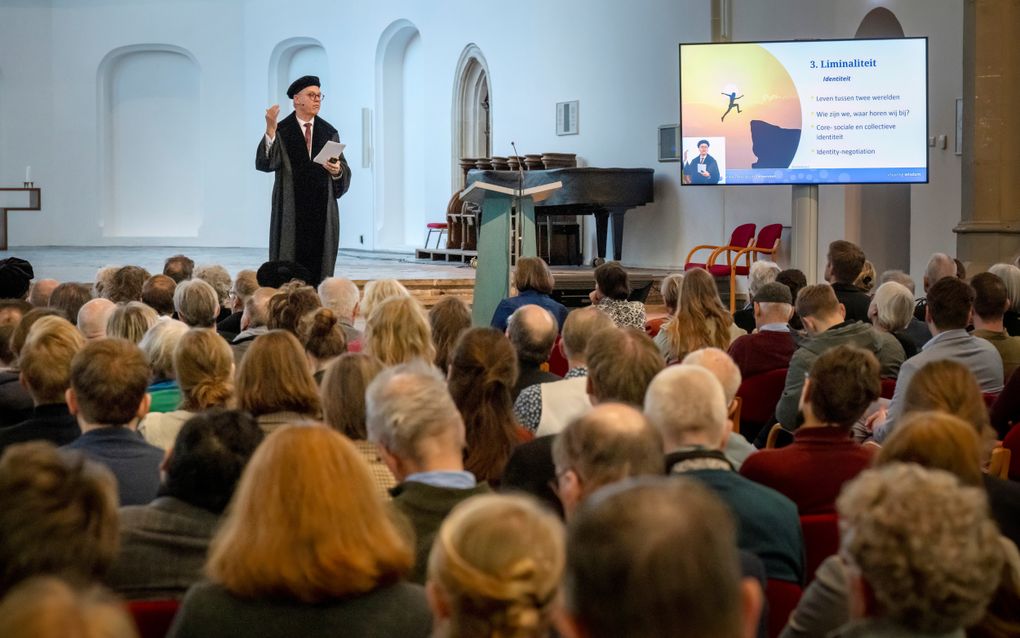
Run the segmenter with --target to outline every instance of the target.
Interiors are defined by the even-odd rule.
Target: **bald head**
[[[263,287],[255,290],[245,303],[241,321],[241,330],[247,330],[267,326],[269,315],[268,307],[270,299],[278,292],[278,289],[269,287]]]
[[[664,449],[667,454],[683,447],[694,446],[703,446],[710,449],[722,449],[729,427],[727,416],[727,405],[722,387],[714,375],[702,367],[686,364],[668,367],[658,374],[649,385],[644,404],[645,416],[663,437]]]
[[[360,294],[356,284],[349,279],[336,277],[330,277],[322,281],[318,288],[318,293],[324,307],[329,308],[340,318],[351,322],[355,319],[360,299]]]
[[[108,320],[116,308],[116,304],[105,298],[98,298],[87,301],[80,309],[77,316],[77,326],[87,341],[106,337],[106,328]]]
[[[29,298],[29,301],[33,307],[39,308],[48,306],[51,295],[54,289],[61,283],[54,279],[41,279],[34,282]]]
[[[739,368],[728,354],[720,349],[712,347],[700,349],[689,354],[683,359],[682,363],[701,367],[712,373],[720,383],[723,389],[727,405],[731,404],[735,398],[740,386],[742,379]]]
[[[530,304],[521,307],[512,313],[508,320],[506,333],[517,354],[519,361],[526,364],[539,365],[547,360],[549,356],[557,335],[557,322],[550,312],[539,306]]]
[[[951,257],[943,253],[934,253],[928,263],[925,271],[923,283],[925,292],[938,281],[943,278],[948,277],[956,277],[957,271],[956,261]]]
[[[585,350],[590,339],[597,332],[615,327],[613,320],[604,312],[594,306],[584,308],[571,311],[564,323],[562,345],[566,357],[573,367],[586,364]]]
[[[557,435],[553,445],[553,454],[557,476],[561,477],[558,491],[566,513],[570,515],[585,498],[599,488],[635,476],[663,474],[663,449],[660,435],[637,409],[622,403],[605,403],[597,406],[571,423]]]

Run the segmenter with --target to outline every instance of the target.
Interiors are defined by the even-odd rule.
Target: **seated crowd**
[[[1020,634],[1020,486],[1002,463],[1020,406],[1020,267],[1002,263],[968,280],[951,256],[934,254],[923,276],[924,299],[914,300],[912,277],[898,270],[878,274],[857,245],[839,240],[829,246],[824,283],[764,260],[750,265],[747,305],[730,314],[710,273],[697,268],[662,278],[663,318],[634,297],[628,271],[615,261],[597,267],[590,306],[571,310],[558,301],[553,274],[540,258],[518,260],[513,295],[498,304],[489,326],[473,326],[467,303],[449,295],[428,309],[396,280],[325,279],[314,289],[298,265],[273,261],[237,274],[175,254],[155,276],[138,266],[104,267],[89,284],[36,279],[31,264],[15,257],[0,264],[0,636],[150,636],[131,617],[146,601],[169,605],[166,636],[392,636],[617,638],[663,636],[707,638],[844,637],[1002,637]]]

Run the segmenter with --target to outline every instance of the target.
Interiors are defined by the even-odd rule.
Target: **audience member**
[[[163,485],[158,498],[148,505],[122,507],[120,511],[120,529],[121,547],[117,558],[105,579],[106,584],[128,599],[157,599],[180,598],[190,586],[200,581],[210,541],[249,459],[263,438],[263,434],[252,417],[243,412],[213,409],[193,417],[183,425],[163,466]]]
[[[239,365],[251,343],[259,336],[268,332],[268,308],[271,298],[277,294],[278,290],[274,288],[258,288],[245,303],[240,325],[241,331],[232,341],[231,346],[234,352],[235,362]]]
[[[994,264],[987,270],[1003,280],[1007,290],[1007,294],[1010,304],[1004,315],[1004,327],[1010,336],[1020,336],[1020,268],[1013,264]]]
[[[804,416],[804,424],[794,433],[794,442],[786,447],[761,451],[746,460],[739,472],[747,478],[780,492],[796,504],[800,515],[835,513],[836,500],[844,484],[855,477],[871,464],[874,446],[862,446],[849,437],[851,427],[880,395],[879,363],[872,353],[850,345],[840,345],[826,351],[815,360],[803,387],[800,409]]]
[[[0,556],[0,599],[20,582],[33,576],[44,575],[58,576],[75,585],[85,585],[101,578],[114,560],[118,544],[116,483],[107,469],[81,455],[58,450],[48,442],[37,441],[12,446],[0,456]]]
[[[178,320],[163,318],[158,321],[142,338],[138,345],[145,355],[151,370],[149,385],[147,389],[150,399],[149,413],[170,412],[177,409],[182,397],[174,368],[173,356],[179,341],[189,329],[187,325]]]
[[[269,330],[283,329],[297,336],[299,322],[305,315],[323,306],[313,287],[297,283],[290,283],[281,287],[277,293],[269,300],[267,309],[268,315],[267,325]]]
[[[138,422],[148,412],[149,398],[146,392],[150,370],[144,354],[137,346],[125,340],[111,338],[90,342],[73,357],[70,372],[70,386],[67,392],[68,409],[77,417],[82,435],[64,448],[80,451],[109,468],[116,478],[121,505],[143,505],[153,500],[158,492],[163,450],[145,442],[136,430]]]
[[[605,402],[619,402],[637,406],[642,405],[648,385],[664,366],[663,360],[651,339],[638,330],[614,328],[600,331],[590,337],[585,352],[588,369],[588,391],[593,405]]]
[[[8,594],[0,605],[0,635],[39,638],[78,638],[82,637],[123,638],[138,638],[135,623],[120,601],[97,586],[82,590],[74,589],[59,579],[50,577],[36,577],[26,581]]]
[[[297,336],[303,348],[315,381],[320,385],[328,365],[347,351],[346,337],[333,311],[327,308],[320,308],[307,314],[300,319],[297,329]]]
[[[163,274],[169,277],[179,284],[192,278],[195,265],[193,260],[183,255],[179,254],[167,258],[164,263]]]
[[[360,308],[361,312],[367,319],[376,307],[384,301],[392,297],[410,297],[410,293],[400,282],[395,279],[380,279],[368,281],[365,285]]]
[[[260,287],[282,288],[288,284],[305,285],[312,280],[312,275],[306,267],[296,262],[282,261],[269,261],[262,264],[256,272],[256,279]]]
[[[159,274],[150,277],[143,283],[141,301],[156,311],[159,316],[172,317],[175,311],[174,302],[174,295],[177,284],[173,279],[165,275]]]
[[[568,363],[569,370],[563,379],[532,385],[521,391],[514,403],[514,412],[521,426],[541,436],[558,433],[571,421],[592,408],[587,389],[587,367],[586,350],[589,340],[599,331],[613,328],[614,324],[609,316],[595,307],[588,307],[571,311],[562,327],[562,338],[558,346]]]
[[[328,366],[320,388],[324,421],[331,427],[350,439],[368,465],[375,483],[381,494],[388,499],[390,489],[396,485],[396,480],[380,455],[378,447],[369,441],[366,426],[366,391],[371,382],[383,369],[382,363],[372,356],[362,353],[348,353],[341,356]]]
[[[97,298],[84,303],[80,308],[76,318],[77,326],[86,340],[91,341],[106,337],[107,324],[117,305],[105,298]]]
[[[680,362],[689,352],[705,347],[717,347],[726,351],[732,341],[745,333],[733,323],[732,318],[723,306],[713,277],[704,269],[694,268],[686,272],[676,315],[655,340],[668,363]]]
[[[880,374],[884,377],[895,378],[904,359],[904,349],[892,335],[877,331],[868,323],[846,319],[844,307],[838,300],[833,289],[827,283],[804,287],[797,296],[796,307],[809,337],[801,343],[791,359],[784,389],[776,409],[777,421],[790,432],[799,428],[798,407],[800,402],[804,380],[817,357],[826,351],[839,345],[852,345],[868,351],[876,356],[880,365]]]
[[[39,319],[32,327],[20,353],[19,361],[21,382],[31,396],[34,407],[30,418],[15,425],[0,429],[0,453],[11,444],[35,440],[46,440],[58,445],[68,444],[81,434],[76,418],[68,411],[65,394],[68,387],[71,362],[76,353],[84,346],[84,340],[74,326],[60,316],[47,316]]]
[[[555,280],[545,261],[539,257],[522,257],[517,259],[514,272],[513,286],[517,291],[517,295],[501,300],[495,309],[491,322],[492,328],[505,332],[510,315],[519,308],[526,305],[537,305],[551,313],[557,322],[558,330],[562,330],[569,310],[551,296],[555,286]]]
[[[679,299],[683,284],[683,273],[672,273],[663,278],[659,287],[666,311],[665,316],[650,319],[646,320],[644,328],[646,333],[654,339],[671,320],[675,315],[679,306]]]
[[[448,369],[449,357],[458,338],[464,331],[471,327],[471,317],[470,310],[466,303],[458,297],[451,295],[445,295],[428,311],[428,315],[433,343],[436,351],[434,364],[445,374]]]
[[[564,588],[566,613],[557,627],[564,638],[637,638],[681,635],[687,638],[750,638],[756,635],[762,603],[762,589],[752,578],[741,579],[741,558],[737,550],[734,518],[719,498],[696,481],[682,478],[666,479],[647,479],[605,489],[582,508],[569,525]]]
[[[1006,383],[1003,390],[995,400],[990,409],[990,421],[992,426],[998,434],[998,438],[1004,439],[1014,425],[1020,422],[1020,375],[1014,374]],[[4,373],[0,373],[1,378]]]
[[[609,261],[598,266],[594,271],[595,289],[589,296],[592,304],[608,314],[618,327],[632,327],[643,331],[645,320],[645,311],[643,302],[628,300],[631,290],[628,273],[619,262]]]
[[[219,314],[219,305],[216,291],[211,285],[202,280],[193,278],[182,282],[176,286],[174,294],[174,306],[178,319],[191,328],[214,328]]]
[[[870,295],[875,285],[877,274],[874,265],[871,261],[865,260],[864,264],[861,271],[853,283],[854,286]]]
[[[410,520],[416,541],[415,564],[412,580],[423,583],[428,555],[439,527],[454,506],[472,496],[490,491],[487,482],[478,482],[473,474],[464,470],[465,429],[463,421],[443,379],[433,367],[423,362],[394,366],[384,371],[372,381],[366,392],[366,421],[369,440],[377,444],[384,460],[399,484],[393,489],[393,505]]]
[[[507,322],[506,334],[515,352],[518,366],[518,377],[512,391],[512,397],[514,401],[526,387],[542,383],[560,380],[560,377],[542,368],[548,360],[557,337],[557,323],[552,314],[540,306],[529,304],[520,307],[511,314]]]
[[[924,331],[929,335],[928,339],[918,342],[909,331],[910,324],[914,321],[913,314],[914,301],[912,292],[904,286],[898,283],[891,281],[880,285],[873,296],[868,312],[872,324],[877,331],[890,334],[897,339],[904,351],[906,358],[913,357],[930,338],[928,328],[924,325]]]
[[[228,300],[225,306],[229,311],[228,315],[217,323],[217,332],[232,341],[241,331],[241,321],[245,304],[259,287],[256,272],[249,269],[239,270],[228,293]]]
[[[354,325],[359,312],[360,300],[360,293],[356,284],[347,278],[328,277],[318,286],[318,292],[322,305],[333,310],[339,321],[347,339],[348,343],[361,340],[363,334]]]
[[[756,555],[764,564],[768,578],[800,583],[804,575],[804,547],[796,505],[786,497],[772,489],[753,482],[738,474],[722,452],[729,429],[723,389],[716,378],[705,369],[690,365],[677,365],[665,369],[651,381],[645,400],[644,412],[650,422],[662,434],[667,473],[690,476],[705,484],[729,505],[738,523],[738,544],[740,548]]]
[[[1012,337],[1007,334],[1003,324],[1004,315],[1010,306],[1005,285],[998,276],[986,272],[974,276],[969,283],[975,292],[972,320],[974,327],[972,335],[986,340],[994,346],[1002,359],[1004,379],[1008,379],[1020,365],[1020,336]]]
[[[778,282],[773,282],[762,285],[753,297],[752,308],[754,324],[748,334],[737,337],[729,346],[728,352],[745,378],[779,369],[788,368],[797,346],[788,323],[793,314],[793,302],[788,287]]]
[[[0,373],[0,428],[12,426],[32,417],[34,405],[32,396],[21,381],[20,362],[21,351],[28,337],[30,331],[37,321],[45,317],[60,317],[60,312],[46,308],[37,308],[27,311],[10,334],[8,342],[13,360],[11,367]]]
[[[122,338],[137,344],[148,330],[154,325],[158,318],[156,311],[142,302],[136,301],[118,303],[113,312],[107,320],[106,336],[113,338]]]
[[[318,388],[310,372],[300,344],[294,335],[284,330],[271,330],[253,342],[237,371],[236,380],[237,407],[248,412],[258,420],[259,425],[267,434],[283,425],[309,422],[319,418],[321,407]]]
[[[456,343],[449,362],[448,387],[455,404],[460,412],[464,423],[467,449],[463,467],[479,480],[495,484],[502,474],[507,460],[516,444],[534,437],[517,424],[510,395],[517,372],[513,350],[505,335],[492,328],[471,328],[463,333]]]
[[[934,253],[929,260],[923,278],[923,288],[927,296],[929,289],[936,283],[943,278],[952,277],[956,277],[956,265],[954,259],[943,253]],[[916,303],[914,314],[915,318],[922,322],[927,323],[925,312],[927,302],[926,298],[922,298]]]
[[[743,462],[757,450],[739,431],[740,422],[728,417],[735,415],[737,404],[736,396],[742,382],[741,373],[731,357],[725,352],[716,348],[703,348],[690,353],[683,359],[682,363],[704,368],[714,375],[723,389],[727,408],[729,430],[722,450],[736,471],[740,471]]]
[[[141,302],[143,285],[150,275],[145,269],[137,266],[128,265],[120,268],[115,271],[110,279],[108,284],[104,287],[102,296],[117,304],[135,301]]]
[[[968,334],[965,329],[970,322],[975,294],[974,289],[964,282],[954,277],[944,277],[927,290],[926,320],[933,335],[932,339],[919,354],[905,361],[899,373],[895,391],[886,415],[881,411],[873,418],[874,437],[879,443],[889,435],[902,411],[903,398],[914,374],[927,363],[943,359],[950,359],[962,363],[974,373],[983,392],[998,393],[1003,389],[1002,360],[997,351],[988,341]]]
[[[414,553],[377,495],[366,465],[349,440],[327,427],[287,426],[272,433],[255,451],[239,482],[233,503],[212,542],[205,571],[210,582],[194,585],[186,595],[169,634],[170,638],[230,636],[253,638],[287,635],[313,637],[335,636],[339,630],[346,634],[401,638],[430,636],[431,619],[423,589],[400,581],[413,565]]]
[[[843,240],[836,240],[829,245],[825,270],[825,280],[830,283],[838,301],[845,307],[845,318],[850,321],[868,322],[868,310],[870,299],[864,290],[854,285],[866,262],[865,254],[857,244]]]
[[[175,410],[163,413],[149,412],[140,423],[138,429],[147,442],[164,450],[171,449],[183,425],[196,414],[214,408],[226,407],[232,400],[234,392],[233,380],[234,366],[232,354],[228,345],[211,329],[190,329],[181,336],[173,352],[173,364],[175,376],[181,395],[181,401]]]
[[[92,299],[90,287],[86,284],[71,282],[66,282],[58,285],[52,292],[49,298],[48,306],[61,312],[68,321],[75,323],[81,307],[87,302]]]
[[[747,333],[752,333],[756,327],[756,323],[754,311],[754,300],[764,285],[774,282],[781,269],[775,262],[764,260],[757,260],[751,264],[748,273],[748,302],[745,307],[735,312],[732,317],[735,325]]]
[[[120,266],[109,265],[98,268],[92,287],[92,296],[95,298],[105,298],[106,293],[111,286],[114,274],[120,269]]]
[[[435,348],[432,342],[431,332],[427,317],[420,303],[415,299],[407,295],[399,295],[383,301],[376,306],[368,317],[363,338],[363,351],[376,357],[387,367],[420,359],[430,364],[435,360]]]
[[[573,421],[553,439],[552,449],[555,471],[556,494],[568,519],[572,517],[579,506],[600,488],[632,477],[663,475],[663,448],[660,433],[649,424],[642,413],[629,405],[617,403],[603,403]]]
[[[229,317],[231,313],[231,291],[232,281],[228,271],[222,265],[205,265],[194,269],[193,278],[204,281],[212,286],[216,294],[219,307],[219,313],[217,317],[217,323]]]
[[[49,306],[52,293],[60,284],[57,280],[49,278],[36,280],[32,284],[28,300],[31,305],[37,308]]]
[[[797,269],[788,269],[781,272],[777,275],[776,281],[785,285],[790,289],[791,294],[791,298],[795,301],[801,289],[807,286],[806,277],[803,272]],[[796,331],[803,331],[803,325],[799,316],[795,311],[789,322],[791,328]]]
[[[455,636],[549,636],[560,601],[559,592],[565,557],[563,524],[552,514],[527,497],[503,495],[482,495],[470,499],[455,508],[441,526],[430,555],[428,570],[429,601],[438,630],[436,635]]]
[[[31,282],[35,275],[32,265],[28,261],[15,257],[0,259],[0,299],[12,299],[27,300]]]

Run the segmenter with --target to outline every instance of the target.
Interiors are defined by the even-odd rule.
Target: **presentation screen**
[[[927,38],[916,38],[738,43],[680,44],[680,129],[683,185],[922,183],[928,182],[927,67]]]

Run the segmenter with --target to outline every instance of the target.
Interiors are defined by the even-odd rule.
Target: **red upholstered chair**
[[[799,585],[791,582],[773,579],[768,579],[765,594],[769,607],[769,614],[767,624],[769,638],[777,638],[788,621],[790,615],[794,610],[799,602],[803,591]]]
[[[729,277],[729,302],[731,315],[735,310],[736,276],[748,276],[751,262],[758,260],[765,256],[773,257],[778,251],[782,229],[782,224],[770,224],[761,229],[753,245],[738,252],[731,257],[731,253],[722,249],[715,251],[710,258],[706,269],[715,277]],[[715,263],[725,251],[727,263],[724,265]],[[742,257],[746,265],[739,265]]]
[[[128,609],[134,619],[140,638],[164,638],[168,632],[180,605],[180,600],[158,600],[156,601],[132,601],[127,603]]]
[[[644,327],[645,332],[651,337],[656,337],[662,327],[671,317],[667,316],[664,316],[646,320]]]
[[[743,379],[736,396],[741,399],[740,431],[748,440],[753,441],[762,429],[770,426],[774,421],[775,408],[782,394],[787,374],[787,368],[782,368]]]
[[[827,514],[805,515],[800,517],[800,521],[804,538],[806,558],[806,580],[810,583],[819,565],[827,558],[837,553],[839,548],[839,537],[838,516],[834,513]]]
[[[569,363],[566,358],[561,349],[562,337],[558,335],[548,361],[549,371],[561,377],[565,376],[569,369]]]
[[[880,394],[881,398],[892,399],[896,385],[896,379],[881,378],[881,390]]]
[[[1004,438],[1002,442],[1002,447],[1011,451],[1010,467],[1009,465],[1008,475],[1011,480],[1020,481],[1020,424],[1015,424]]]
[[[684,267],[685,271],[695,268],[703,268],[716,277],[730,277],[730,312],[734,312],[735,277],[748,275],[751,257],[748,251],[754,245],[756,225],[752,223],[737,226],[732,233],[728,244],[723,246],[705,245],[696,246],[689,252]],[[695,253],[704,250],[712,250],[705,262],[697,262],[693,261]],[[715,263],[721,254],[726,256],[726,265]],[[739,266],[739,258],[744,256],[746,265]]]

